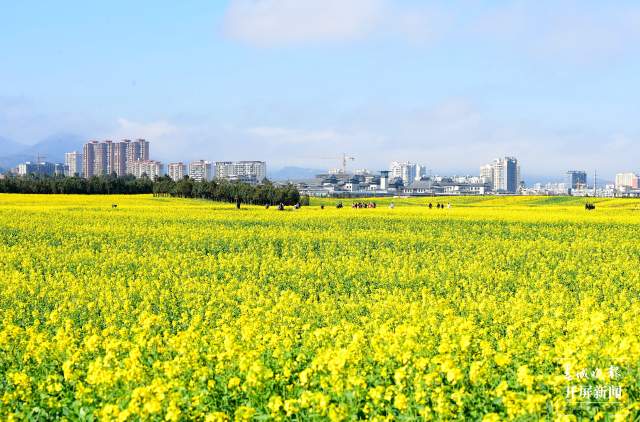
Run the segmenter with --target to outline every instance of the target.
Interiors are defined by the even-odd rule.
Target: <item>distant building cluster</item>
[[[181,180],[186,176],[195,181],[209,181],[215,178],[252,183],[258,183],[266,178],[266,161],[219,161],[214,163],[206,160],[196,160],[186,164],[182,162],[175,162],[169,163],[166,169],[162,162],[150,158],[150,143],[144,139],[132,140],[125,139],[115,142],[110,140],[100,141],[90,141],[83,146],[82,151],[74,151],[65,153],[65,164],[45,162],[39,159],[34,162],[21,163],[14,171],[19,175],[61,175],[88,178],[95,176],[115,175],[119,176],[132,175],[138,178],[145,176],[151,178],[161,177],[167,175],[175,181]]]
[[[373,174],[366,169],[356,170],[353,174],[349,174],[345,171],[333,172],[318,175],[313,183],[302,183],[298,185],[301,193],[313,196],[368,196],[372,195],[391,196],[476,195],[482,195],[490,193],[515,194],[519,192],[523,184],[520,177],[520,167],[517,159],[510,157],[505,157],[481,168],[479,176],[455,176],[449,177],[429,174],[427,166],[407,161],[395,161],[391,162],[388,170],[379,171],[379,174]]]
[[[625,196],[640,197],[640,177],[636,173],[630,172],[624,173],[618,173],[615,178],[615,183],[614,187],[615,191],[618,196]]]
[[[591,185],[587,172],[583,170],[568,170],[563,181],[551,183],[536,183],[527,187],[522,179],[520,163],[517,158],[508,156],[496,159],[480,167],[479,175],[453,176],[432,175],[426,165],[408,161],[392,161],[387,169],[373,173],[361,167],[351,173],[347,172],[347,162],[356,159],[344,153],[341,158],[341,166],[317,175],[314,180],[298,182],[297,187],[304,196],[416,196],[453,195],[483,195],[487,194],[504,195],[562,195],[585,196],[640,196],[640,176],[633,172],[617,173],[614,184],[598,184],[595,174]],[[82,151],[65,152],[64,163],[47,162],[39,157],[33,162],[20,163],[13,171],[19,175],[59,175],[85,177],[112,175],[156,178],[166,175],[176,182],[188,176],[193,181],[206,181],[221,179],[256,184],[266,179],[266,161],[220,161],[196,160],[189,162],[171,162],[165,167],[161,162],[150,158],[150,143],[143,139],[131,140],[125,139],[120,141],[90,141],[83,146]]]
[[[492,191],[498,193],[516,194],[523,186],[520,171],[520,166],[517,159],[513,157],[505,157],[503,158],[495,159],[492,163],[485,165],[480,168],[480,178],[484,183],[488,183]]]
[[[94,141],[90,141],[83,146],[82,157],[82,172],[80,176],[87,178],[95,176],[115,174],[119,176],[130,174],[140,177],[141,173],[135,174],[144,169],[153,167],[153,163],[143,164],[139,162],[149,161],[149,142],[143,139],[139,139],[135,141],[127,140],[116,142],[108,140],[102,142]]]
[[[262,161],[239,161],[235,162],[227,161],[219,161],[214,163],[210,161],[202,160],[189,162],[187,174],[187,167],[183,162],[170,163],[168,174],[174,181],[181,180],[186,174],[193,180],[198,181],[209,181],[215,178],[228,180],[245,182],[254,184],[262,182],[266,177],[266,162]]]
[[[64,175],[66,171],[66,166],[61,163],[57,163],[42,161],[38,161],[36,162],[28,162],[22,163],[17,166],[16,173],[19,175],[29,175],[27,174],[46,175],[50,176],[57,175]]]

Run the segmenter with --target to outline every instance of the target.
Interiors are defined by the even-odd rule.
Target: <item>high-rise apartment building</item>
[[[390,164],[389,173],[390,171],[390,178],[393,179],[401,178],[405,186],[410,185],[416,179],[418,172],[418,165],[414,163],[408,162],[399,162],[395,161]]]
[[[83,146],[83,164],[82,177],[89,178],[94,176],[95,158],[95,150],[97,145],[99,144],[98,141],[91,141]]]
[[[113,142],[109,140],[97,143],[94,147],[94,158],[93,175],[99,176],[102,175],[107,175],[111,173],[111,167],[113,151]]]
[[[149,142],[143,139],[139,139],[135,141],[125,140],[118,142],[107,140],[103,142],[91,141],[84,145],[82,157],[82,175],[87,178],[92,176],[107,175],[114,173],[119,176],[123,176],[127,174],[133,174],[133,162],[138,161],[149,161]]]
[[[171,179],[175,181],[179,181],[179,180],[183,179],[186,173],[186,166],[181,162],[177,162],[173,163],[169,163],[168,166],[168,174]]]
[[[580,171],[572,170],[567,172],[567,176],[566,181],[568,189],[583,189],[587,187],[587,173],[584,171]]]
[[[491,181],[492,185],[493,191],[503,193],[517,193],[521,183],[520,166],[517,159],[513,157],[506,157],[494,160],[494,162],[488,165],[482,166],[480,170],[481,174],[481,178],[485,183]]]
[[[142,160],[149,160],[149,142],[143,139],[139,139],[135,141],[124,140],[127,144],[127,160],[126,160],[129,165],[135,161]],[[133,173],[128,167],[127,169],[127,173]]]
[[[145,176],[145,175],[151,179],[162,176],[163,172],[163,165],[161,162],[153,160],[137,160],[130,163],[131,174],[138,178]]]
[[[631,172],[621,173],[616,174],[615,185],[616,189],[638,189],[640,186],[640,181],[639,176]]]
[[[235,180],[258,183],[266,178],[266,162],[262,161],[238,161],[234,162],[226,161],[215,162],[215,177],[220,179]]]
[[[81,177],[83,173],[82,164],[83,160],[82,159],[82,153],[76,151],[65,153],[65,159],[66,171],[65,175],[71,177],[77,175]]]
[[[192,180],[197,181],[210,181],[213,177],[213,167],[211,161],[199,160],[198,161],[189,162],[189,176]]]
[[[489,164],[485,165],[480,168],[480,177],[481,183],[489,184],[492,188],[493,186],[493,180],[494,172],[493,165]]]
[[[113,152],[111,156],[112,162],[111,166],[110,173],[115,173],[119,176],[125,176],[127,173],[127,154],[130,141],[126,140],[125,141],[117,142],[112,145]]]
[[[229,179],[234,173],[233,162],[227,161],[216,161],[215,164],[215,178],[222,179]]]
[[[415,180],[417,181],[421,180],[429,175],[429,173],[428,169],[426,165],[417,165],[416,169],[416,173]]]

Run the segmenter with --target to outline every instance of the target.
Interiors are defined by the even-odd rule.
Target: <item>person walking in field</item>
[[[395,206],[393,202],[392,201],[389,205],[390,210],[391,209],[394,209]]]

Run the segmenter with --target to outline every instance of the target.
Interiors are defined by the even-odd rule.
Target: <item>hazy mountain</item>
[[[25,148],[25,145],[15,142],[7,138],[0,136],[0,157],[2,157],[17,153]]]
[[[35,144],[28,147],[23,153],[34,155],[38,154],[46,156],[46,161],[55,162],[64,162],[64,153],[72,151],[80,151],[85,141],[83,137],[75,134],[60,133],[51,135]]]
[[[0,137],[0,169],[5,170],[10,168],[14,166],[17,162],[14,165],[15,158],[14,156],[24,150],[26,147],[25,145],[15,142],[9,139],[4,137]]]
[[[28,145],[20,144],[4,138],[0,137],[0,168],[8,169],[14,167],[21,162],[30,161],[35,161],[38,154],[45,157],[45,161],[56,162],[64,162],[64,153],[81,149],[84,142],[84,138],[75,134],[69,134],[61,133],[51,135],[33,145]]]
[[[326,170],[321,170],[317,169],[305,168],[292,166],[288,166],[277,170],[269,172],[268,177],[271,180],[277,181],[292,180],[298,180],[311,179],[315,177],[315,175],[326,172]]]

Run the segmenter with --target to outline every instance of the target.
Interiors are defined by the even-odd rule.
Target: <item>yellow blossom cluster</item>
[[[110,421],[161,420],[414,420],[627,420],[639,417],[640,316],[640,200],[598,199],[596,211],[586,212],[581,198],[511,198],[381,199],[376,209],[334,208],[335,199],[294,210],[243,206],[148,196],[0,195],[0,420],[92,419]],[[451,202],[452,208],[428,209],[427,202]],[[580,396],[610,391],[618,396]]]

